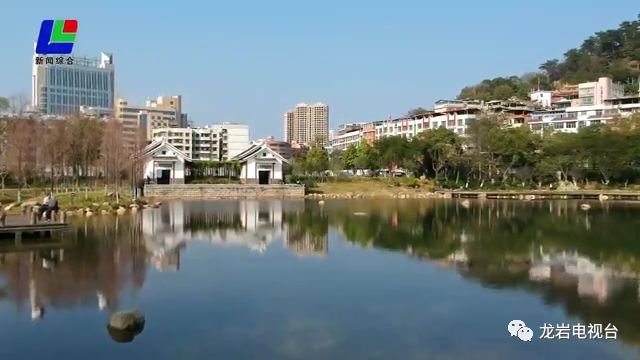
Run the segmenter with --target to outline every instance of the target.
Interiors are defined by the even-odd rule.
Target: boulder
[[[85,210],[83,209],[78,209],[76,212],[76,214],[81,216],[84,215]]]
[[[122,311],[114,313],[110,318],[108,326],[114,329],[119,330],[127,330],[131,331],[142,330],[145,324],[145,318],[139,311],[135,310],[133,311]]]
[[[104,207],[110,207],[110,206],[109,202],[103,202],[102,205]]]
[[[91,204],[93,208],[94,206],[95,208],[100,207],[100,204],[98,203],[93,203]]]
[[[592,207],[589,204],[585,203],[581,204],[580,203],[580,208],[581,210],[586,211],[590,209]]]
[[[609,200],[609,196],[608,195],[600,194],[599,197],[598,197],[600,201],[605,201]]]
[[[119,215],[122,215],[126,213],[126,208],[125,208],[121,206],[117,209],[116,213]]]
[[[132,204],[131,204],[128,206],[132,209],[135,208],[139,208],[139,205],[134,203]]]
[[[101,210],[101,211],[102,216],[103,215],[108,215],[112,213],[108,210],[104,209]]]
[[[466,199],[464,200],[462,200],[461,203],[462,207],[466,208],[467,209],[471,208],[470,207],[470,201]]]
[[[160,202],[156,202],[152,205],[154,205],[154,207],[158,207],[162,205],[162,203]]]
[[[69,210],[70,211],[66,211],[66,215],[67,217],[76,215],[76,212]]]
[[[107,326],[107,329],[110,336],[115,342],[122,343],[127,343],[132,341],[134,337],[141,333],[144,328],[145,323],[145,319],[143,315],[137,311],[127,311],[125,312],[118,312],[112,315]]]
[[[86,217],[90,217],[93,216],[94,213],[93,212],[89,210],[89,212],[88,210],[85,214]]]

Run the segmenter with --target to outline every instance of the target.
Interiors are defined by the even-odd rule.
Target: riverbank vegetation
[[[564,189],[637,188],[640,183],[640,114],[632,117],[616,119],[608,124],[602,124],[579,129],[578,133],[563,133],[550,130],[541,134],[532,132],[526,127],[506,127],[497,117],[482,117],[468,124],[466,136],[459,136],[444,128],[421,132],[410,140],[402,137],[385,137],[370,145],[364,141],[343,151],[335,151],[330,154],[320,146],[313,146],[306,157],[295,159],[289,180],[313,186],[317,183],[334,182],[347,182],[339,178],[356,174],[365,174],[391,177],[408,176],[406,182],[421,185],[428,182],[438,188],[457,189]]]
[[[129,134],[124,132],[121,124],[116,119],[104,120],[77,115],[67,119],[39,120],[26,117],[14,117],[0,119],[0,137],[3,141],[0,147],[0,190],[8,186],[17,188],[16,201],[23,201],[22,191],[32,188],[47,188],[51,191],[60,191],[60,189],[73,189],[77,192],[86,187],[97,188],[104,185],[109,186],[109,191],[119,195],[122,185],[131,185],[124,181],[130,178],[135,169],[132,155],[143,145],[142,134]],[[137,137],[139,141],[133,141],[131,146],[125,145],[125,135]]]

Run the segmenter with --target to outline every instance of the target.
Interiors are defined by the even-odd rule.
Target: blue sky
[[[637,1],[576,2],[539,0],[534,2],[506,1],[327,1],[317,2],[291,1],[170,1],[8,1],[2,5],[3,45],[0,49],[0,97],[30,91],[31,58],[40,23],[44,19],[77,18],[79,26],[74,55],[98,55],[100,51],[113,52],[116,66],[117,94],[137,103],[158,95],[183,94],[184,109],[198,125],[232,121],[250,124],[252,139],[272,135],[282,138],[283,112],[300,102],[324,102],[330,106],[330,124],[379,120],[404,114],[409,109],[420,106],[429,108],[438,99],[455,97],[462,87],[491,77],[532,72],[547,59],[560,58],[567,49],[577,46],[594,32],[616,27],[622,21],[635,19],[640,10]]]

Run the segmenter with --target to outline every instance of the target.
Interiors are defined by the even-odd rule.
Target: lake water
[[[328,201],[323,207],[314,201],[244,201],[173,202],[133,215],[75,220],[72,230],[47,240],[25,241],[18,249],[11,240],[0,242],[0,359],[503,359],[637,359],[640,354],[640,203],[591,203],[591,209],[583,212],[577,202],[460,201],[364,200]],[[107,330],[108,317],[117,310],[139,309],[146,317],[145,329],[129,343],[115,341]],[[534,333],[530,343],[509,334],[507,324],[514,319],[523,321]],[[570,339],[540,339],[544,323],[569,327]],[[602,324],[602,339],[588,339],[598,333],[596,324]],[[590,334],[581,340],[581,323]]]

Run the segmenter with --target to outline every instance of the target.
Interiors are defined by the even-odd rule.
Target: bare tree
[[[45,170],[49,177],[51,192],[57,184],[59,179],[65,175],[65,160],[67,152],[67,144],[69,139],[67,133],[67,120],[51,120],[43,123],[43,140],[40,152],[42,155]]]
[[[102,163],[106,182],[112,182],[113,191],[116,196],[117,201],[119,201],[119,191],[121,179],[126,172],[129,162],[129,152],[123,138],[122,126],[118,120],[112,118],[107,122],[103,132],[102,145]]]
[[[95,168],[100,155],[104,125],[100,120],[94,119],[79,115],[75,115],[70,121],[68,125],[68,150],[69,164],[72,169],[74,179],[78,187],[78,181],[80,176],[87,177],[91,175],[99,175]]]
[[[18,191],[18,201],[21,202],[21,189],[26,186],[29,178],[36,165],[35,135],[37,130],[35,120],[31,119],[17,119],[9,121],[7,125],[7,134],[6,138],[7,154],[7,166],[8,170],[14,177],[19,186]]]

